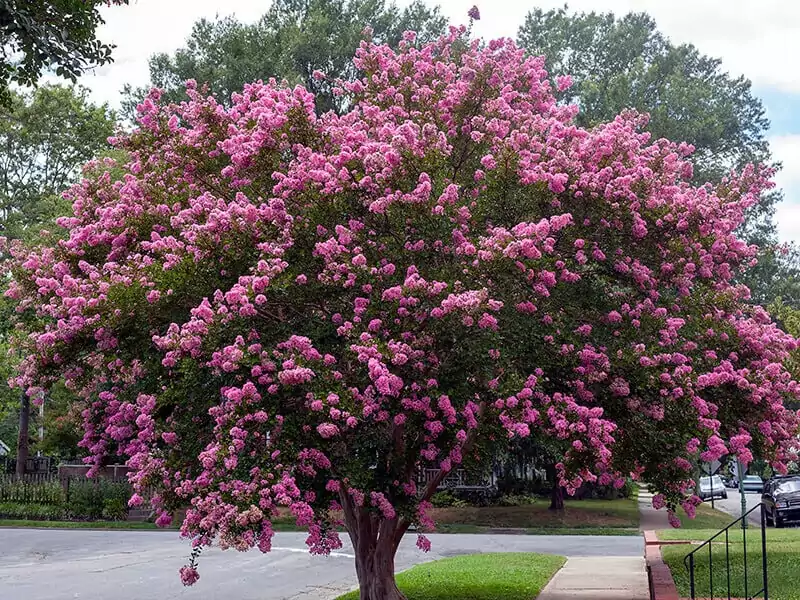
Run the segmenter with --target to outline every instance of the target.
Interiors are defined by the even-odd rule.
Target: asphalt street
[[[735,518],[739,518],[742,514],[741,509],[741,497],[738,489],[727,489],[728,499],[714,498],[714,507],[718,510],[722,511],[731,515]],[[747,503],[748,510],[753,508],[759,504],[761,500],[761,493],[748,492],[745,494]],[[749,521],[755,523],[760,522],[760,515],[757,510],[749,516]],[[709,499],[706,504],[711,506],[711,502]]]
[[[208,549],[199,558],[200,581],[190,588],[183,588],[177,570],[186,563],[190,549],[188,543],[173,532],[149,531],[108,531],[0,529],[0,599],[5,600],[234,600],[328,600],[353,587],[355,583],[352,549],[344,533],[344,547],[327,558],[311,556],[306,550],[304,533],[278,533],[273,540],[273,551],[265,555],[254,549],[246,553]],[[432,551],[425,555],[416,548],[414,535],[407,535],[398,552],[396,566],[398,572],[424,561],[461,554],[526,551],[558,554],[568,556],[643,556],[643,543],[640,537],[610,536],[556,536],[431,534]]]

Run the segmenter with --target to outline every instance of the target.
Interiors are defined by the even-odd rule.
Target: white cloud
[[[113,55],[114,63],[98,68],[81,78],[80,83],[90,89],[95,100],[101,102],[108,102],[116,108],[119,104],[119,93],[126,82],[141,87],[149,82],[147,59],[153,54],[159,52],[172,52],[183,45],[195,22],[202,17],[211,19],[233,15],[243,21],[254,21],[268,9],[270,2],[253,0],[132,0],[128,6],[113,6],[102,10],[106,24],[99,29],[99,36],[104,42],[116,45]]]
[[[776,182],[785,192],[787,200],[777,207],[776,220],[780,238],[784,241],[800,241],[800,191],[800,134],[776,136],[769,140],[776,159],[783,163],[783,168],[775,178]]]
[[[800,55],[800,3],[782,0],[672,0],[569,0],[569,11],[611,11],[618,15],[631,11],[648,12],[656,21],[660,30],[676,42],[694,43],[703,53],[722,58],[726,69],[735,74],[744,74],[759,86],[778,88],[783,91],[800,93],[800,70],[791,67],[788,57]],[[475,33],[491,37],[515,35],[526,14],[535,6],[545,10],[564,6],[565,0],[512,1],[499,3],[477,3],[483,14]],[[439,0],[442,7],[450,17],[463,23],[468,8],[477,2],[473,0]]]

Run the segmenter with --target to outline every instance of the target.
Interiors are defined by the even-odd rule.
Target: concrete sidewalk
[[[652,502],[653,494],[644,487],[640,487],[638,498],[638,505],[640,516],[640,524],[639,529],[642,531],[652,531],[663,530],[672,528],[668,520],[668,514],[666,509],[657,510],[653,507]]]
[[[538,596],[536,600],[649,600],[649,590],[644,558],[632,557],[573,557],[568,559],[564,567],[559,571]]]

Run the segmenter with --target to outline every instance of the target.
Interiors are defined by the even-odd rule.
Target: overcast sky
[[[632,10],[649,12],[656,20],[660,29],[674,41],[694,43],[703,53],[721,58],[726,69],[734,75],[743,74],[752,80],[756,93],[764,102],[773,125],[769,135],[774,155],[785,164],[776,181],[786,191],[786,200],[778,210],[778,227],[782,239],[800,242],[800,71],[791,57],[800,56],[800,3],[787,0],[590,0],[572,0],[568,5],[575,10],[614,11],[619,14]],[[83,77],[81,83],[90,89],[95,100],[119,106],[119,93],[123,84],[144,85],[148,82],[147,57],[156,52],[170,52],[181,46],[196,19],[234,14],[242,21],[254,21],[269,8],[270,0],[130,0],[130,6],[105,9],[106,25],[98,32],[102,40],[116,44],[115,62]],[[527,12],[537,6],[545,9],[563,6],[564,0],[508,0],[485,2],[478,3],[483,18],[474,25],[473,34],[487,38],[514,37]],[[476,0],[439,0],[439,4],[452,23],[466,22],[466,13]]]

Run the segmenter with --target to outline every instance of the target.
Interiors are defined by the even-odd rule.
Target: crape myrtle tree
[[[29,352],[16,381],[34,399],[62,375],[84,401],[85,446],[95,467],[109,454],[127,455],[135,486],[161,488],[154,501],[162,526],[178,508],[189,506],[181,531],[194,544],[191,561],[180,571],[185,584],[196,582],[198,550],[214,542],[223,548],[270,550],[275,512],[287,508],[307,531],[310,552],[324,555],[342,544],[335,528],[342,520],[352,543],[362,600],[401,599],[394,577],[394,554],[409,526],[430,530],[429,500],[440,479],[417,485],[417,471],[435,467],[442,477],[481,449],[531,435],[547,436],[569,447],[556,468],[568,493],[587,481],[622,486],[626,477],[647,478],[675,523],[681,503],[690,516],[699,500],[691,495],[693,463],[733,452],[746,462],[756,450],[782,469],[798,417],[782,404],[799,389],[781,363],[797,343],[773,324],[765,310],[745,304],[746,291],[731,281],[756,253],[733,233],[768,181],[769,172],[751,165],[715,186],[692,187],[691,146],[653,139],[640,130],[645,118],[629,112],[588,131],[575,125],[576,108],[557,104],[542,58],[528,57],[510,41],[472,42],[460,27],[432,44],[417,44],[409,31],[397,50],[363,41],[353,62],[365,78],[336,85],[351,110],[316,116],[312,94],[272,83],[246,85],[227,109],[188,83],[185,103],[163,104],[154,89],[138,109],[139,129],[115,142],[131,155],[121,177],[104,173],[113,163],[92,165],[94,174],[70,191],[75,215],[60,221],[70,237],[54,246],[25,249],[13,243],[12,287],[22,327],[36,331],[17,341]],[[430,543],[421,532],[416,543],[424,552]]]
[[[646,129],[655,137],[684,141],[693,145],[694,183],[717,182],[732,168],[740,168],[749,163],[775,164],[766,136],[770,125],[761,100],[754,95],[750,79],[725,72],[720,59],[702,54],[694,45],[674,43],[659,31],[654,20],[645,13],[630,13],[618,16],[612,13],[572,12],[564,7],[550,10],[535,9],[528,13],[518,33],[519,44],[534,55],[544,55],[551,77],[567,73],[573,78],[574,86],[557,95],[560,100],[577,103],[581,108],[575,120],[580,126],[591,127],[611,120],[624,109],[632,108],[651,116]],[[766,306],[779,296],[794,307],[798,307],[800,262],[795,251],[787,252],[779,245],[775,221],[775,207],[782,199],[782,193],[774,189],[761,194],[759,201],[748,209],[738,236],[761,247],[758,265],[736,278],[750,287],[752,302]]]

